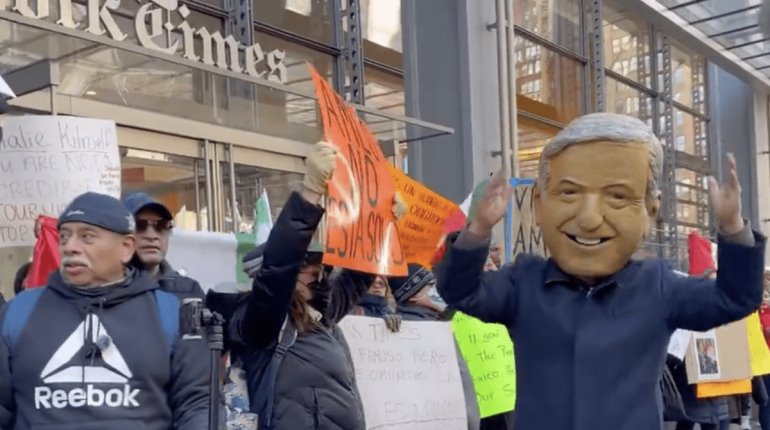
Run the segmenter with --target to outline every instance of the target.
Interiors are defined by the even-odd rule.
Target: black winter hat
[[[435,279],[435,275],[429,270],[417,264],[410,264],[408,268],[409,272],[408,277],[392,278],[389,281],[392,293],[396,301],[400,303],[404,303]]]
[[[58,219],[57,228],[68,222],[80,222],[98,227],[120,234],[130,234],[134,232],[135,228],[135,223],[133,214],[128,210],[120,200],[108,195],[91,192],[87,192],[78,196],[67,206]]]

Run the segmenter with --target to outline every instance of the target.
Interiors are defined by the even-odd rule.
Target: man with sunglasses
[[[197,298],[204,299],[204,293],[198,282],[175,271],[165,259],[168,250],[169,240],[173,227],[173,216],[167,207],[147,194],[142,192],[132,194],[124,198],[123,203],[134,216],[136,223],[136,250],[131,263],[136,267],[145,271],[158,280],[161,290],[175,294],[182,299],[189,298]]]

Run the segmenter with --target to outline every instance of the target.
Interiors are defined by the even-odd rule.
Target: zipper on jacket
[[[588,290],[587,295],[586,293],[586,298],[589,299],[591,298],[595,290],[595,288],[594,287],[590,287]]]

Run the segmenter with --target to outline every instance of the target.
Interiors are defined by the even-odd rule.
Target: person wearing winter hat
[[[131,262],[136,268],[147,271],[151,276],[157,279],[162,290],[175,294],[182,299],[189,298],[195,298],[204,299],[203,290],[197,281],[174,270],[165,258],[168,250],[169,242],[173,227],[173,216],[167,207],[144,192],[137,192],[122,199],[124,204],[134,216],[136,225],[136,250]]]
[[[393,298],[387,279],[381,276],[376,276],[367,291],[362,297],[351,313],[353,315],[383,318],[389,330],[395,333],[400,330],[401,320],[401,316],[397,313],[395,308],[389,303],[389,299]]]
[[[64,210],[57,223],[60,239],[61,268],[49,278],[47,286],[23,291],[2,310],[0,320],[0,428],[18,430],[38,428],[57,428],[63,430],[121,430],[138,427],[153,430],[176,428],[203,430],[208,426],[209,374],[208,346],[204,339],[183,340],[178,328],[180,301],[175,296],[158,290],[157,283],[146,273],[135,270],[128,264],[135,250],[135,219],[120,201],[110,196],[89,192],[76,197]]]
[[[313,145],[306,160],[306,170],[301,191],[291,193],[262,248],[248,255],[243,267],[253,276],[252,289],[242,306],[236,310],[228,328],[233,341],[241,343],[251,412],[258,414],[260,429],[362,430],[366,428],[361,399],[356,386],[355,372],[347,343],[338,324],[353,308],[371,284],[374,276],[353,271],[325,268],[322,264],[322,248],[310,244],[325,211],[319,204],[326,193],[339,153],[335,146],[325,141]]]
[[[410,264],[407,277],[393,278],[389,281],[397,306],[397,311],[404,321],[448,321],[452,312],[438,295],[435,290],[436,280],[434,273],[418,264]],[[457,345],[457,357],[465,398],[469,430],[480,430],[480,415],[473,381],[467,366]]]

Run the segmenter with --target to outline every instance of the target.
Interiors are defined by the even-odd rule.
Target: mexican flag
[[[268,196],[265,189],[262,194],[258,199],[255,206],[254,220],[254,226],[253,230],[256,235],[256,246],[266,242],[268,238],[273,225]]]

